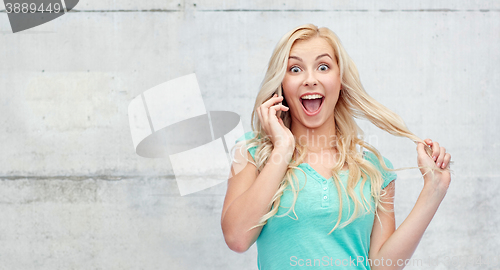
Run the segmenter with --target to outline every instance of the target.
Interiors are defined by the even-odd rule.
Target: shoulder
[[[235,143],[252,139],[257,133],[252,131],[248,131],[250,132],[247,132],[235,141]],[[257,147],[258,146],[254,146],[250,147],[247,147],[247,149],[253,158],[255,159],[255,154]]]
[[[369,151],[364,151],[364,158],[373,164],[378,168],[382,168],[382,167],[376,155],[373,153]],[[394,168],[392,162],[388,159],[386,157],[382,156],[383,160],[385,164],[388,168],[392,169]]]
[[[256,133],[252,132],[254,131],[251,131],[244,133],[244,135],[243,135],[235,141],[238,142],[244,140],[248,140],[254,137]]]
[[[392,171],[388,171],[383,168],[380,162],[375,154],[369,151],[364,151],[364,159],[368,160],[370,162],[380,171],[382,175],[383,181],[382,189],[386,187],[389,183],[397,178],[397,176],[396,172]],[[382,156],[384,162],[387,168],[392,169],[394,169],[392,162],[388,159],[386,157]]]

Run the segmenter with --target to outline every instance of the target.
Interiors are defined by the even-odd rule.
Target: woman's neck
[[[336,134],[335,121],[327,121],[328,125],[326,122],[322,125],[316,128],[310,128],[305,126],[300,123],[292,122],[291,130],[294,135],[297,142],[302,145],[307,146],[309,152],[317,153],[324,151],[329,151],[336,148],[337,137]]]

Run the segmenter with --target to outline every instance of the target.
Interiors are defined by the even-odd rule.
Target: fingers
[[[426,149],[428,146],[423,143],[419,142],[417,145],[417,152],[419,156],[424,157],[429,157],[430,160],[432,158],[427,154]]]
[[[283,100],[283,96],[278,97],[275,93],[270,99],[266,101],[260,106],[256,110],[262,126],[265,132],[269,134],[270,130],[271,123],[275,119],[279,121],[280,118],[278,112],[284,111],[288,111],[290,109],[284,105],[280,102]]]
[[[442,162],[441,168],[443,168],[443,169],[447,167],[448,166],[451,159],[451,155],[448,153],[446,153],[444,159],[443,164]]]
[[[432,153],[432,157],[433,161],[436,161],[439,156],[441,148],[440,150],[440,148],[439,144],[437,142],[433,142],[432,144],[432,148],[433,152]]]
[[[444,160],[444,157],[446,153],[446,149],[444,147],[440,147],[440,152],[437,159],[436,164],[437,167],[441,167],[442,164]]]
[[[274,118],[276,115],[276,113],[278,110],[287,111],[289,108],[283,105],[279,104],[277,105],[271,106],[269,109],[269,118]],[[279,119],[281,119],[280,117]]]
[[[429,145],[431,146],[432,150],[432,159],[436,162],[436,166],[442,169],[444,169],[448,166],[451,159],[451,155],[448,153],[446,153],[446,149],[445,148],[440,146],[438,142],[432,142],[432,140],[430,139],[425,139],[424,141]]]
[[[269,110],[271,106],[279,102],[284,98],[282,96],[278,97],[275,93],[275,95],[261,105],[258,109],[258,113],[261,118],[263,123],[267,123],[268,121]]]
[[[427,147],[424,143],[418,142],[417,147],[417,151],[418,155],[417,158],[419,168],[422,175],[426,175],[429,172],[430,168],[434,168],[435,165],[433,160],[429,156],[426,151],[426,147]]]
[[[420,154],[425,154],[425,150],[424,146],[425,148],[424,144],[423,144],[419,142],[418,141],[417,148],[417,152]]]
[[[276,94],[268,100],[262,104],[262,106],[267,107],[269,107],[273,105],[282,101],[283,100],[283,96],[279,96],[279,98]]]

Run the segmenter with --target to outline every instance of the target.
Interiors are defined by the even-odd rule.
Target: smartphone
[[[276,93],[278,96],[278,97],[282,96],[282,89],[281,85],[279,89],[278,89]],[[277,117],[280,118],[281,116],[281,112],[283,111],[279,110],[277,112]],[[284,99],[283,98],[282,102],[279,103],[280,105],[283,104]]]

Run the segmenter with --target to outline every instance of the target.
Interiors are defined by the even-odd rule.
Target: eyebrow
[[[331,56],[327,53],[323,54],[322,54],[316,57],[316,60],[320,59],[322,57],[326,56],[330,57],[333,60]],[[304,61],[299,57],[295,56],[289,56],[289,60],[291,58],[296,59],[302,62]]]

